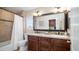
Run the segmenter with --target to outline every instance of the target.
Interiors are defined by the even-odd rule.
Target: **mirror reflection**
[[[39,16],[34,16],[34,29],[38,29],[47,30],[65,30],[65,14],[63,13],[58,13],[54,14],[50,14]]]

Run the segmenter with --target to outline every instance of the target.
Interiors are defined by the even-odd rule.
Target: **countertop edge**
[[[70,37],[69,36],[61,35],[55,35],[45,34],[33,33],[25,33],[25,35],[37,36],[42,37],[52,38],[63,39],[70,40]]]

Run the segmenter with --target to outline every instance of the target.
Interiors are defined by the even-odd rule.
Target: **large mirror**
[[[48,30],[61,31],[65,31],[67,26],[65,25],[66,23],[66,18],[67,20],[66,15],[65,13],[58,13],[54,14],[50,13],[52,14],[45,14],[41,16],[34,16],[33,21],[34,19],[34,25],[33,23],[34,27],[34,30]]]

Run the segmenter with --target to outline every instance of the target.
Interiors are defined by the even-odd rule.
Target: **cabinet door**
[[[50,51],[50,39],[45,37],[39,37],[39,51]]]
[[[54,42],[54,51],[69,51],[70,49],[70,43],[67,43],[67,40],[61,39],[55,39]]]
[[[13,21],[14,19],[14,14],[5,10],[0,9],[0,20],[4,20]]]
[[[38,37],[34,36],[28,36],[28,50],[31,51],[38,51]]]

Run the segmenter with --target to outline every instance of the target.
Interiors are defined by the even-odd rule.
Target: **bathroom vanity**
[[[58,35],[50,34],[52,35],[48,34],[41,34],[33,33],[29,33],[28,36],[28,50],[31,51],[70,51],[70,38],[68,36],[62,35]]]
[[[28,35],[28,50],[31,51],[70,51],[70,40],[69,36],[66,35],[60,35],[61,32],[65,33],[66,32],[67,32],[68,27],[67,23],[68,25],[68,12],[61,12],[63,13],[59,13],[53,14],[55,13],[50,13],[44,14],[40,16],[34,16],[33,19],[33,31],[34,29],[35,33],[30,33],[26,34]],[[45,31],[49,33],[44,33],[40,31]],[[58,33],[56,34],[50,34],[53,32],[57,33],[56,32]],[[69,33],[67,34],[69,35]],[[42,33],[39,33],[40,32]]]

